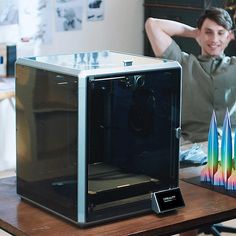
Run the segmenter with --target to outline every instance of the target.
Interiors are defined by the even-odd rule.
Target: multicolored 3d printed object
[[[236,190],[236,164],[235,160],[233,166],[232,151],[232,141],[231,128],[230,117],[227,109],[225,116],[223,125],[221,145],[221,160],[219,160],[218,149],[219,149],[218,144],[218,137],[216,117],[214,110],[213,112],[210,125],[208,137],[208,163],[204,167],[201,172],[201,182],[208,182],[216,186],[222,186],[228,190]],[[234,147],[236,147],[236,134],[234,140]],[[236,151],[234,148],[234,159],[236,156]],[[235,131],[236,133],[236,128]]]
[[[221,163],[223,174],[223,182],[226,189],[227,189],[228,178],[229,178],[232,172],[232,144],[231,127],[229,115],[228,111],[227,109],[223,125],[222,139],[221,148]]]

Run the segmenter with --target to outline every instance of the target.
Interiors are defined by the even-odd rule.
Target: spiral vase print
[[[221,160],[219,160],[219,152],[218,148],[219,148],[217,127],[216,116],[214,110],[213,112],[209,129],[208,138],[208,163],[202,168],[200,179],[202,182],[206,182],[215,186],[220,186],[226,190],[231,191],[236,191],[236,128],[234,134],[234,143],[232,140],[231,128],[230,115],[227,108],[224,120],[222,134],[221,147],[220,151],[221,156]],[[233,143],[234,145],[234,153],[233,153]],[[234,157],[233,161],[232,153]]]
[[[216,118],[214,110],[213,112],[210,125],[208,137],[208,164],[210,171],[210,179],[212,184],[214,184],[214,176],[218,168],[218,138],[217,125]]]
[[[223,174],[223,182],[226,189],[227,189],[228,178],[230,177],[232,170],[232,142],[231,127],[228,109],[227,108],[223,125],[222,137],[221,150],[221,163]]]
[[[203,169],[201,172],[201,181],[205,182],[209,182],[212,184],[214,184],[214,176],[217,171],[218,167],[218,139],[217,124],[216,119],[215,112],[213,111],[209,129],[208,138],[208,160],[207,164]]]

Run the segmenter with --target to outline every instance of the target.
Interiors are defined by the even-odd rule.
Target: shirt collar
[[[215,61],[222,61],[222,60],[225,56],[225,55],[223,52],[222,54],[216,57],[214,57],[207,55],[200,55],[199,54],[198,59],[204,62],[205,60],[205,62],[214,60]]]

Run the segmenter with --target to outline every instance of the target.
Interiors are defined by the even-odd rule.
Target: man
[[[198,142],[207,140],[210,121],[213,110],[215,110],[218,126],[222,126],[227,107],[231,116],[231,123],[236,126],[236,57],[228,57],[224,55],[224,51],[228,44],[234,37],[232,31],[233,24],[228,12],[220,8],[212,8],[207,10],[198,20],[196,28],[174,21],[150,18],[146,21],[145,26],[147,34],[154,52],[155,56],[179,61],[182,67],[183,90],[182,103],[182,135],[184,140],[188,140],[192,142]],[[188,37],[196,40],[201,48],[201,54],[197,57],[186,52],[182,52],[180,48],[172,38],[172,36]],[[197,235],[197,230],[186,232],[180,235]]]
[[[182,66],[183,79],[182,128],[183,138],[192,142],[198,142],[207,140],[208,131],[211,117],[213,110],[215,110],[218,126],[222,126],[226,110],[228,107],[231,117],[231,121],[234,126],[236,123],[236,57],[228,57],[224,55],[224,51],[228,44],[233,38],[232,28],[233,24],[230,15],[224,9],[218,8],[212,8],[205,11],[205,14],[199,18],[196,28],[174,21],[150,18],[145,22],[145,28],[153,50],[156,56],[179,61]],[[197,41],[201,48],[201,55],[197,57],[193,55],[181,51],[179,47],[172,38],[172,36],[177,36],[193,38]]]

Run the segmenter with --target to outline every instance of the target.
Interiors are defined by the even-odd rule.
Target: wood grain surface
[[[126,219],[111,223],[85,229],[82,229],[75,225],[36,206],[30,204],[20,199],[16,192],[16,181],[15,177],[0,179],[0,227],[12,234],[17,235],[48,235],[52,236],[65,235],[81,235],[85,236],[96,235],[108,236],[142,235],[170,235],[183,231],[234,218],[236,217],[236,199],[213,191],[180,181],[180,185],[186,206],[168,214],[158,215],[151,213]]]

